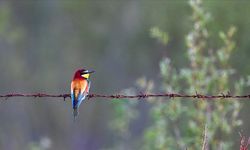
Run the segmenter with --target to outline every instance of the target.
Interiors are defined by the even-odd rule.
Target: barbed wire
[[[117,99],[143,99],[159,97],[174,98],[184,98],[203,99],[212,100],[231,99],[250,99],[250,94],[248,95],[231,95],[230,92],[225,93],[227,94],[222,93],[217,95],[205,95],[197,93],[189,95],[186,94],[170,93],[153,94],[145,93],[140,93],[136,95],[129,95],[115,94],[111,95],[93,94],[89,94],[87,97],[88,99],[95,98]],[[7,99],[13,97],[32,97],[36,98],[38,97],[57,98],[62,98],[65,100],[66,98],[70,98],[70,94],[56,94],[36,93],[31,94],[15,93],[10,93],[8,94],[0,95],[0,98],[4,98]]]

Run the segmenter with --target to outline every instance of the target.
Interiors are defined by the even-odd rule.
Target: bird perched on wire
[[[78,114],[78,109],[81,103],[86,97],[89,93],[90,85],[91,85],[91,81],[89,79],[91,73],[94,73],[94,71],[90,71],[85,69],[80,69],[75,72],[73,79],[71,83],[71,96],[73,111],[74,120],[75,120]]]

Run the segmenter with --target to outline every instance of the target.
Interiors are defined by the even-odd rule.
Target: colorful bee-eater
[[[95,72],[83,69],[80,69],[75,72],[73,79],[71,83],[71,98],[72,102],[73,112],[74,120],[77,117],[78,113],[78,109],[81,103],[86,97],[88,95],[91,83],[89,79],[91,73]]]

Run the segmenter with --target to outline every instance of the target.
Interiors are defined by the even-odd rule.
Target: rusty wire
[[[135,95],[130,95],[114,94],[110,95],[94,94],[89,94],[87,99],[96,98],[115,99],[143,99],[159,97],[174,98],[187,98],[209,100],[213,100],[232,99],[250,99],[250,95],[231,95],[229,91],[227,94],[222,93],[217,95],[206,95],[200,94],[196,92],[195,94],[189,94],[191,95],[186,94],[170,93],[152,94],[146,93],[142,93]],[[20,93],[11,93],[7,94],[4,94],[0,95],[0,98],[4,98],[7,99],[13,97],[31,97],[38,98],[36,97],[57,98],[62,98],[65,100],[66,98],[70,98],[70,94],[56,94],[36,93],[26,94]]]

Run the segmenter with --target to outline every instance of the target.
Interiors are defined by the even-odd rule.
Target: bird
[[[75,73],[73,77],[73,79],[71,83],[71,98],[73,110],[74,121],[78,115],[78,110],[81,103],[87,96],[89,94],[89,90],[91,85],[91,82],[89,78],[91,73],[93,73],[96,71],[92,71],[85,69],[78,69]]]

